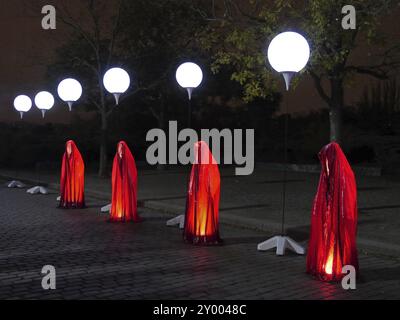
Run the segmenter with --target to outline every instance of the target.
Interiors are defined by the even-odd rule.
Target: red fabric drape
[[[220,176],[218,166],[206,143],[202,141],[195,143],[195,161],[192,167],[187,195],[184,230],[184,237],[185,241],[195,244],[217,244],[221,242],[219,234],[219,211],[220,189]]]
[[[325,281],[338,281],[343,277],[342,268],[345,265],[353,265],[358,273],[358,258],[356,246],[357,218],[357,194],[355,176],[343,152],[337,143],[330,143],[320,151],[319,156],[322,168],[319,181],[317,193],[314,200],[311,218],[311,227],[310,238],[307,257],[307,272]]]
[[[73,140],[66,141],[65,151],[62,159],[62,163],[60,183],[60,200],[59,207],[66,208],[81,208],[85,207],[84,188],[84,173],[85,169],[84,162],[80,153]]]
[[[130,221],[137,222],[141,220],[137,212],[137,171],[134,158],[126,142],[120,141],[117,146],[117,151],[113,161],[112,178],[112,197],[110,221],[119,221],[126,222]]]

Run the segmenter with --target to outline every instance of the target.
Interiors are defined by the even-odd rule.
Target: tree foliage
[[[212,54],[213,60],[212,70],[216,73],[226,66],[234,68],[230,78],[241,84],[245,100],[250,101],[257,97],[263,97],[276,88],[275,78],[266,60],[266,52],[268,44],[277,33],[290,30],[302,33],[308,39],[312,52],[310,61],[306,70],[312,77],[319,94],[331,109],[331,140],[340,140],[341,109],[343,105],[344,88],[346,81],[350,80],[355,73],[366,74],[383,79],[400,66],[399,59],[399,44],[387,46],[383,53],[375,57],[375,64],[361,65],[351,61],[352,55],[363,41],[372,46],[385,44],[385,36],[379,30],[380,24],[388,12],[395,7],[398,1],[390,0],[377,1],[371,0],[354,0],[350,2],[341,0],[284,0],[268,1],[246,0],[227,0],[223,1],[213,1],[208,10],[198,11],[210,22],[202,37],[203,47]],[[353,30],[343,30],[342,25],[342,7],[348,4],[354,5],[357,15],[357,28]],[[324,86],[324,82],[328,82],[328,89]]]
[[[242,85],[246,99],[250,100],[256,97],[264,96],[270,89],[272,79],[270,69],[266,57],[267,46],[274,36],[280,32],[291,30],[299,32],[305,35],[310,44],[312,53],[308,69],[319,76],[332,76],[340,65],[346,65],[350,56],[359,44],[358,37],[364,37],[369,45],[385,44],[385,35],[377,32],[384,17],[397,2],[392,0],[375,1],[371,0],[356,0],[349,3],[356,7],[357,17],[357,30],[344,30],[341,25],[343,16],[341,12],[342,7],[350,2],[341,0],[314,0],[306,1],[282,0],[276,1],[232,0],[223,2],[222,6],[200,12],[203,16],[208,18],[209,24],[202,37],[202,46],[213,55],[213,61],[212,70],[217,74],[224,66],[229,65],[234,67],[231,77]],[[371,66],[349,66],[343,71],[368,73],[378,77],[386,77],[386,73],[399,65],[396,54],[400,45],[396,44],[379,57],[378,64]]]

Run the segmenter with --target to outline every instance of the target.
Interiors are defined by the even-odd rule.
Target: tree
[[[400,48],[399,44],[389,47],[375,59],[376,63],[372,65],[352,64],[352,55],[363,40],[370,44],[384,44],[384,35],[376,33],[384,15],[398,3],[392,0],[357,0],[351,1],[357,12],[357,29],[344,30],[341,25],[343,16],[340,10],[349,2],[340,0],[277,1],[237,0],[225,0],[220,2],[213,1],[208,10],[197,10],[210,23],[202,39],[204,48],[213,54],[213,71],[218,72],[226,65],[235,67],[231,77],[242,85],[244,98],[249,102],[256,97],[265,97],[276,85],[271,73],[265,62],[267,45],[277,33],[288,30],[299,30],[306,35],[313,51],[307,70],[313,80],[318,93],[328,106],[330,111],[330,140],[340,141],[341,137],[342,109],[344,105],[344,94],[345,86],[352,78],[353,74],[366,74],[381,79],[386,79],[391,72],[400,65],[398,55]]]
[[[160,128],[165,128],[168,115],[168,109],[176,102],[177,85],[175,79],[175,70],[182,61],[195,59],[198,63],[204,59],[199,51],[197,35],[207,23],[194,11],[190,1],[173,0],[155,1],[138,0],[136,1],[127,1],[121,19],[124,29],[121,42],[126,56],[125,59],[145,86],[151,86],[141,98],[141,103],[146,106],[156,120]]]
[[[108,120],[114,109],[115,104],[111,98],[107,97],[103,83],[103,75],[112,63],[121,62],[117,51],[119,36],[121,31],[120,18],[123,1],[111,2],[100,0],[86,0],[80,8],[81,12],[74,8],[72,14],[71,7],[64,1],[59,1],[57,8],[57,18],[72,31],[72,37],[58,51],[57,60],[49,69],[48,73],[53,77],[71,74],[78,74],[85,87],[84,103],[96,112],[100,120],[100,131],[99,176],[106,176],[107,162]]]
[[[194,50],[196,36],[196,30],[203,21],[194,11],[189,3],[184,3],[178,0],[152,1],[141,0],[131,1],[125,1],[85,0],[80,13],[75,8],[72,13],[70,7],[62,0],[57,8],[58,19],[72,31],[72,37],[58,50],[57,61],[50,66],[48,73],[50,78],[59,78],[60,76],[75,75],[83,82],[85,91],[83,102],[89,110],[94,110],[99,118],[100,122],[100,149],[99,176],[105,176],[107,167],[107,148],[110,117],[116,108],[112,97],[106,94],[102,79],[105,72],[110,66],[121,65],[130,71],[133,82],[128,93],[121,98],[120,105],[131,104],[134,97],[140,92],[146,91],[146,95],[140,96],[141,105],[149,105],[148,109],[155,118],[162,129],[165,125],[168,99],[171,94],[171,85],[176,82],[168,81],[180,60],[191,55]]]

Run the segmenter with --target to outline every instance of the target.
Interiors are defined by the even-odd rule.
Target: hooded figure
[[[137,171],[134,158],[126,142],[120,141],[117,146],[117,151],[113,161],[112,178],[112,197],[110,221],[119,221],[126,222],[130,221],[137,222],[141,220],[137,213]]]
[[[60,185],[60,198],[59,207],[64,208],[81,208],[85,207],[84,188],[84,174],[85,168],[83,159],[74,141],[70,140],[66,142],[66,149],[63,156],[62,163]]]
[[[220,189],[220,176],[218,166],[207,144],[203,140],[194,144],[195,156],[195,161],[192,167],[187,195],[184,230],[184,240],[191,243],[204,245],[217,244],[221,242],[219,235],[219,211]]]
[[[343,152],[338,144],[334,142],[322,148],[319,154],[322,169],[317,192],[314,201],[311,218],[311,227],[310,238],[307,257],[307,273],[311,274],[324,281],[340,281],[344,274],[342,274],[342,267],[346,265],[353,265],[358,275],[358,258],[356,246],[357,218],[357,194],[355,176]]]

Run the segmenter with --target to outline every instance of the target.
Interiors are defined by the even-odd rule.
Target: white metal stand
[[[169,226],[174,226],[179,225],[179,228],[182,229],[184,228],[185,216],[186,215],[180,215],[167,221],[166,225]]]
[[[257,249],[260,251],[265,251],[269,250],[273,248],[276,248],[276,255],[283,255],[285,254],[285,250],[288,249],[300,255],[304,255],[305,253],[305,249],[299,244],[288,236],[275,236],[263,242],[258,244]]]
[[[61,196],[58,196],[56,200],[56,201],[60,201],[61,200]]]
[[[42,186],[37,186],[33,187],[27,190],[27,193],[32,194],[46,194],[44,195],[48,194],[48,189]]]
[[[111,203],[107,205],[102,207],[101,209],[101,213],[110,213],[111,209],[111,205],[112,205]]]
[[[10,182],[7,185],[8,188],[22,188],[26,187],[26,185],[20,181],[16,180],[14,180]]]

